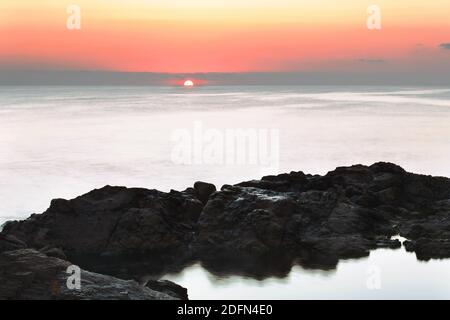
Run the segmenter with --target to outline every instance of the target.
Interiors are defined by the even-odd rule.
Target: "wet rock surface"
[[[408,239],[404,247],[416,253],[418,259],[450,258],[450,179],[413,174],[392,163],[377,163],[370,166],[358,165],[338,168],[323,176],[293,172],[222,187],[218,192],[212,184],[197,182],[193,187],[181,192],[173,191],[166,193],[154,190],[108,186],[91,192],[72,200],[53,200],[49,209],[42,214],[32,216],[26,220],[7,223],[0,235],[0,250],[28,247],[38,249],[50,255],[68,259],[95,271],[131,279],[148,274],[162,274],[176,271],[195,261],[200,261],[206,269],[214,273],[238,273],[260,278],[267,276],[287,274],[294,263],[309,268],[334,269],[340,259],[364,257],[375,248],[400,248],[400,240],[391,240],[391,236],[400,235]]]

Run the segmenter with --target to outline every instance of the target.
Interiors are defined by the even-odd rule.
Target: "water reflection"
[[[398,250],[386,249],[379,249],[371,252],[368,258],[344,260],[340,261],[336,269],[328,270],[307,269],[297,264],[284,276],[280,274],[276,274],[260,279],[246,275],[233,275],[229,273],[217,273],[199,263],[189,266],[179,273],[168,274],[163,277],[188,288],[190,299],[339,299],[450,299],[450,260],[432,260],[428,262],[418,261],[414,253],[408,253],[403,248]],[[374,276],[379,276],[379,289],[373,287],[369,283]]]

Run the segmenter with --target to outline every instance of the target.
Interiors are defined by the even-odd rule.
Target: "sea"
[[[284,86],[199,86],[190,88],[145,86],[0,86],[0,225],[8,220],[26,219],[30,214],[44,212],[53,198],[69,199],[106,185],[153,188],[164,191],[187,189],[196,181],[205,181],[220,186],[260,178],[265,175],[297,171],[314,174],[325,174],[339,166],[358,164],[369,165],[379,161],[393,162],[412,172],[437,176],[450,176],[450,87]],[[450,299],[450,260],[417,261],[414,254],[403,250],[377,249],[366,258],[341,261],[335,270],[307,270],[295,265],[287,276],[256,279],[241,275],[219,275],[210,273],[197,263],[176,274],[169,274],[165,277],[189,288],[190,299],[356,299]]]

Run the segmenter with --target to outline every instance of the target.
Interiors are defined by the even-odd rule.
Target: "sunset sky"
[[[192,72],[277,72],[348,71],[357,72],[407,71],[450,72],[450,0],[380,0],[376,1],[354,0],[120,0],[76,0],[72,1],[30,0],[1,0],[0,5],[0,69],[7,70],[90,70],[185,73]],[[367,9],[372,3],[380,6],[382,17],[382,30],[370,30],[366,27]],[[67,7],[72,3],[81,7],[81,30],[66,29]]]

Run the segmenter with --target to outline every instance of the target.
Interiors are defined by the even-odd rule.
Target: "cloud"
[[[363,59],[358,59],[359,62],[366,63],[385,63],[386,61],[387,60],[379,59],[367,59],[361,58]]]
[[[449,50],[450,50],[450,43],[443,43],[438,46],[442,49]]]

